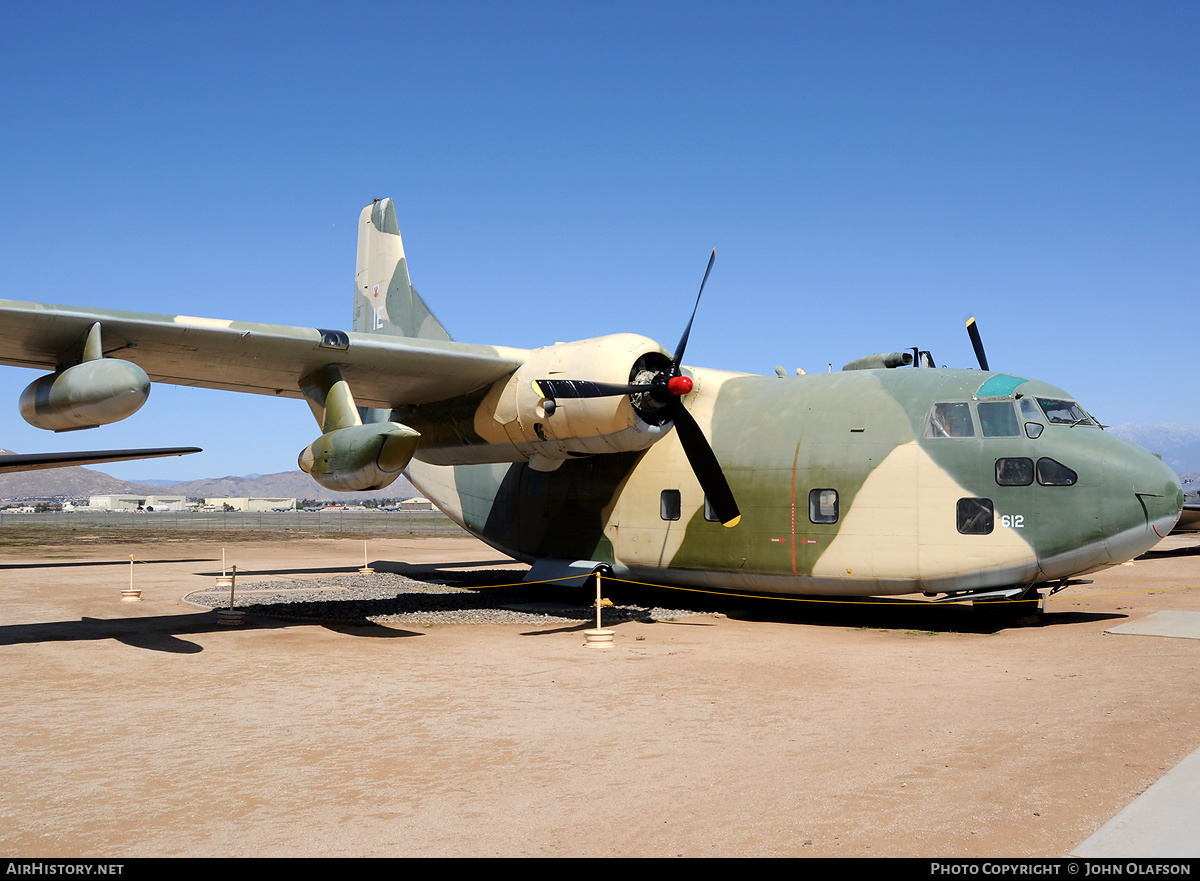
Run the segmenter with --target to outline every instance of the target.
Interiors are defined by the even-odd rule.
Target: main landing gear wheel
[[[1029,586],[1017,599],[1004,601],[994,600],[982,600],[973,602],[973,607],[982,614],[994,619],[1019,626],[1028,626],[1040,623],[1043,613],[1043,596],[1035,587]]]

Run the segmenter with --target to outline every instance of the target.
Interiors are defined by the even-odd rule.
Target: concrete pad
[[[1200,749],[1187,757],[1137,798],[1103,827],[1071,852],[1073,856],[1105,858],[1184,858],[1200,856],[1200,768]]]
[[[1200,612],[1194,611],[1161,610],[1134,621],[1125,623],[1108,629],[1107,633],[1159,636],[1200,639]]]

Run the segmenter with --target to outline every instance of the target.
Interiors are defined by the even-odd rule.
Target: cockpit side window
[[[1044,429],[1044,425],[1040,422],[1044,417],[1036,404],[1031,398],[1022,398],[1020,402],[1020,409],[1022,417],[1026,420],[1032,420],[1025,423],[1025,431],[1027,436],[1032,439],[1038,438]]]
[[[1074,425],[1096,425],[1095,421],[1076,403],[1072,401],[1038,398],[1038,402],[1047,419],[1052,423]]]
[[[974,437],[975,433],[969,404],[965,402],[934,403],[928,418],[925,433],[925,438],[946,438],[950,437],[965,438]]]
[[[1019,436],[1020,430],[1013,405],[1008,400],[998,402],[982,402],[978,404],[978,408],[983,437],[1012,437]]]
[[[1023,457],[997,459],[995,465],[995,475],[996,483],[1001,486],[1028,486],[1033,483],[1034,475],[1034,464],[1032,459]]]
[[[1039,458],[1036,465],[1037,481],[1042,486],[1072,486],[1077,482],[1078,476],[1075,471],[1051,458]]]

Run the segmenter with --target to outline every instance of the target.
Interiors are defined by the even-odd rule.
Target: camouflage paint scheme
[[[873,595],[974,590],[1052,581],[1115,565],[1157,543],[1179,516],[1179,484],[1172,471],[1144,450],[1093,427],[1048,424],[1040,437],[923,438],[926,416],[934,402],[967,401],[991,374],[970,370],[877,370],[790,377],[747,376],[695,369],[696,388],[687,401],[709,434],[744,516],[733,530],[704,519],[703,495],[678,444],[671,435],[646,451],[575,460],[546,475],[523,464],[433,466],[412,462],[409,477],[449,515],[498,549],[529,562],[547,557],[608,562],[618,576],[662,582],[813,595]],[[1056,459],[1079,473],[1074,486],[997,486],[994,460],[1014,456]],[[997,521],[990,535],[962,535],[956,527],[956,501],[976,497],[993,499]],[[838,489],[841,518],[831,525],[809,521],[809,491],[821,488]],[[660,517],[659,500],[662,489],[680,490],[682,518],[667,522]],[[1017,393],[1070,399],[1060,388],[1026,380]],[[417,412],[396,417],[421,431]]]
[[[842,595],[930,594],[1027,586],[1060,580],[1125,561],[1154,545],[1178,520],[1183,496],[1177,476],[1157,458],[1090,423],[1068,424],[1023,416],[1020,435],[984,438],[975,408],[979,401],[1074,400],[1063,390],[1041,382],[989,371],[936,368],[858,369],[781,378],[685,367],[695,386],[683,402],[708,438],[743,514],[732,529],[706,519],[703,493],[670,423],[655,425],[627,396],[559,401],[552,411],[532,380],[552,377],[629,384],[639,365],[657,369],[671,356],[655,342],[630,333],[530,350],[454,343],[412,286],[391,200],[382,200],[361,212],[352,333],[0,301],[0,363],[65,371],[94,323],[102,325],[105,357],[119,356],[139,365],[152,380],[310,399],[326,447],[336,450],[339,431],[363,433],[371,423],[391,423],[407,439],[418,433],[405,474],[439,509],[497,549],[525,562],[556,561],[608,565],[618,577],[787,594]],[[1053,459],[1078,475],[1072,485],[998,486],[997,458]],[[965,401],[972,409],[973,437],[926,437],[933,404]],[[957,508],[961,499],[992,500],[995,521],[987,534],[960,533]],[[811,522],[811,490],[837,490],[837,522]],[[662,518],[662,491],[678,491],[679,519]],[[346,465],[341,482],[379,480]],[[339,401],[336,420],[327,413],[326,399]]]

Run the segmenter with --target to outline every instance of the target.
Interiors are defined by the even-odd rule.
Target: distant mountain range
[[[233,476],[172,483],[162,481],[146,484],[123,481],[91,468],[71,467],[47,470],[0,474],[0,500],[39,499],[85,499],[92,495],[127,494],[150,495],[181,495],[194,498],[219,497],[254,497],[332,500],[413,498],[419,495],[409,482],[402,477],[384,490],[359,493],[335,493],[320,486],[310,476],[299,470],[252,477]]]
[[[1180,475],[1200,473],[1200,429],[1176,424],[1154,425],[1128,423],[1109,429],[1116,435],[1137,444],[1158,455]]]

